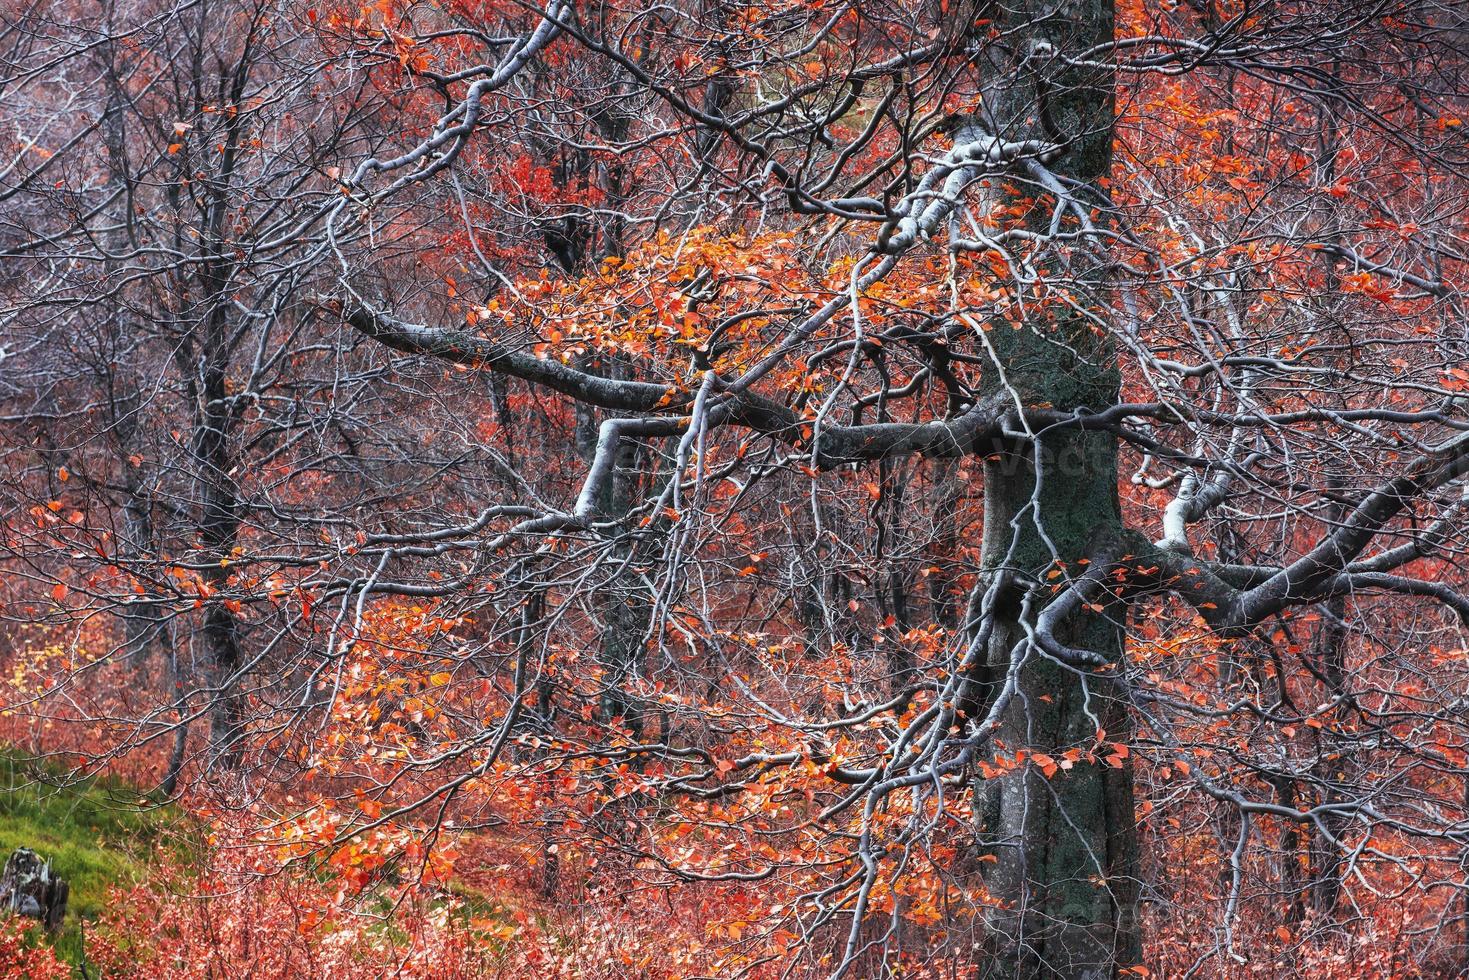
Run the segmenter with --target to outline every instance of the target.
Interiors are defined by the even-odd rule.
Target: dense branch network
[[[1140,871],[1133,785],[1165,806],[1196,799],[1225,845],[1215,954],[1231,955],[1247,878],[1299,893],[1297,851],[1338,885],[1367,864],[1469,890],[1453,863],[1469,842],[1453,761],[1464,744],[1460,675],[1424,651],[1463,648],[1469,593],[1461,573],[1469,469],[1463,171],[1456,20],[1429,3],[1401,23],[1376,4],[1149,11],[1121,3],[1010,4],[589,6],[313,10],[231,1],[228,31],[193,6],[143,3],[103,40],[57,35],[56,54],[0,34],[17,142],[0,176],[4,399],[7,609],[112,650],[50,689],[56,701],[120,730],[119,751],[171,739],[170,787],[192,764],[250,797],[319,767],[370,802],[320,838],[328,850],[414,823],[536,827],[543,860],[573,834],[673,881],[785,887],[778,922],[834,977],[877,969],[913,895],[893,898],[914,866],[932,867],[921,889],[962,893],[981,933],[1095,966],[1068,915],[1122,950]],[[146,708],[87,704],[90,678],[152,656],[164,680]],[[488,784],[515,788],[521,821],[486,804]],[[1393,849],[1404,839],[1432,855],[1417,865]]]

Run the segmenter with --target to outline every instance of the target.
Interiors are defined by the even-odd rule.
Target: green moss
[[[94,920],[106,909],[109,887],[138,883],[146,877],[160,845],[175,853],[189,846],[183,813],[160,797],[149,796],[117,780],[105,778],[68,779],[62,771],[13,752],[0,750],[0,862],[18,847],[29,847],[51,863],[54,872],[70,883],[68,910],[61,931],[49,940],[59,956],[74,964],[81,963],[84,920]]]

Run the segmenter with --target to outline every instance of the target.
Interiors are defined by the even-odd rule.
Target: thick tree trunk
[[[988,675],[996,688],[1019,658],[1018,692],[1002,713],[996,745],[1012,759],[1017,752],[1043,753],[1059,763],[1072,748],[1083,754],[1068,770],[1030,763],[978,786],[979,843],[994,859],[985,866],[985,886],[1000,907],[989,916],[989,941],[977,973],[986,977],[1108,978],[1141,956],[1136,917],[1138,882],[1132,770],[1084,759],[1103,728],[1108,743],[1127,739],[1127,714],[1116,682],[1082,674],[1047,657],[1027,640],[1019,597],[1013,592],[994,613]],[[1059,177],[1094,187],[1110,171],[1113,118],[1112,78],[1108,71],[1065,68],[1054,55],[1085,50],[1112,40],[1112,4],[1101,0],[1013,0],[998,26],[1007,36],[1008,48],[987,66],[984,129],[1011,140],[1038,139],[1064,143],[1067,149],[1050,167]],[[1080,562],[1116,540],[1122,531],[1115,440],[1107,434],[1070,432],[1046,436],[1035,448],[1023,446],[986,464],[984,566],[988,575],[1013,574],[1021,581],[1046,583],[1057,568],[1067,577],[1085,571]],[[1118,401],[1120,381],[1113,350],[1086,319],[1060,302],[1040,302],[1019,330],[1000,323],[987,334],[996,357],[984,386],[1030,405],[1101,411]],[[1085,609],[1057,629],[1057,640],[1122,661],[1124,608]],[[1052,282],[1064,280],[1074,299],[1104,314],[1105,263],[1076,254],[1066,269],[1057,262],[1041,269]],[[1045,232],[1056,202],[1033,184],[1020,193],[1036,199],[1032,224]],[[1031,600],[1039,609],[1052,594],[1043,584]]]
[[[1006,777],[982,782],[979,791],[980,844],[995,858],[987,867],[985,887],[1004,906],[989,917],[990,936],[982,977],[1111,977],[1117,967],[1135,964],[1140,954],[1136,920],[1137,850],[1131,767],[1087,762],[1084,757],[1068,769],[1057,769],[1047,776],[1043,766],[1027,763]],[[1036,488],[1031,454],[1009,456],[988,465],[986,476],[986,564],[993,573],[1005,568],[1039,574],[1053,561],[1031,518],[1035,513],[1063,560],[1074,564],[1110,531],[1120,530],[1113,448],[1102,435],[1057,439],[1059,454],[1043,445],[1041,487]],[[1016,752],[1043,753],[1060,763],[1069,749],[1092,749],[1102,728],[1109,743],[1127,739],[1127,714],[1115,682],[1082,675],[1049,659],[1027,645],[1017,606],[998,610],[990,651],[991,678],[1003,679],[1014,657],[1024,658],[1016,696],[1005,709],[996,738],[1012,759]],[[1123,652],[1118,608],[1072,618],[1058,634],[1059,641],[1121,659]],[[1062,463],[1069,456],[1077,461],[1074,469]]]

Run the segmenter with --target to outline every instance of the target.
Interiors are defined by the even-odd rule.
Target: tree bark
[[[1107,978],[1139,959],[1137,844],[1131,763],[1116,767],[1084,758],[1103,728],[1107,742],[1126,741],[1127,714],[1118,682],[1084,674],[1047,657],[1026,638],[1019,598],[1013,593],[993,611],[988,673],[992,695],[1018,658],[1017,693],[1002,710],[995,744],[999,753],[1044,753],[1059,762],[1070,748],[1084,753],[1071,768],[1046,772],[1029,761],[1005,777],[981,782],[976,793],[980,843],[993,859],[985,865],[985,886],[996,903],[978,976]],[[1073,54],[1112,41],[1113,5],[1102,0],[1014,0],[996,24],[1010,41],[987,67],[983,128],[1010,140],[1039,139],[1066,146],[1049,170],[1080,188],[1096,188],[1110,171],[1114,106],[1110,71],[1062,66],[1056,54]],[[1058,569],[1068,577],[1085,570],[1079,563],[1122,534],[1115,438],[1104,432],[1071,432],[1021,443],[985,464],[983,567],[989,580],[1002,574],[1037,583],[1032,599],[1038,608],[1050,596],[1047,575]],[[1103,410],[1119,401],[1120,378],[1115,353],[1081,314],[1058,302],[1040,302],[1017,329],[1001,322],[987,333],[994,360],[984,378],[984,394],[1000,392],[1028,407],[1048,404],[1060,410]],[[1083,609],[1056,629],[1057,640],[1122,662],[1124,608],[1118,603]],[[1073,255],[1068,269],[1057,259],[1040,268],[1050,281],[1065,280],[1075,300],[1105,316],[1106,263]],[[1056,202],[1041,186],[1031,185],[1011,194],[1035,199],[1032,222],[1044,233]],[[1100,209],[1104,199],[1092,190],[1087,204]]]
[[[22,847],[13,852],[8,858],[0,875],[0,900],[5,911],[41,920],[47,930],[53,933],[60,928],[68,905],[69,883],[53,874],[49,861],[42,860],[33,850]]]
[[[228,564],[240,531],[240,505],[228,437],[234,419],[226,391],[227,342],[223,312],[220,308],[205,323],[199,403],[192,448],[201,507],[199,535],[203,555],[209,560],[206,578],[215,589],[222,589],[228,581]],[[210,763],[234,769],[240,760],[244,713],[238,685],[242,660],[239,630],[235,617],[218,596],[207,601],[201,635],[210,675]]]

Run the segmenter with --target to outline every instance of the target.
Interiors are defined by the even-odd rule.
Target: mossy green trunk
[[[1003,679],[1015,658],[1023,659],[1016,694],[1002,712],[996,751],[1042,753],[1061,763],[1069,749],[1083,754],[1069,769],[1026,764],[1005,777],[982,781],[977,790],[979,844],[988,855],[984,885],[1001,906],[988,917],[989,934],[976,973],[983,977],[1103,978],[1137,962],[1140,954],[1136,922],[1137,862],[1131,768],[1085,761],[1102,728],[1109,743],[1127,739],[1127,716],[1115,683],[1061,665],[1027,642],[1018,600],[996,609],[988,662],[991,680]],[[1009,44],[988,63],[984,126],[1008,139],[1045,139],[1067,146],[1048,168],[1100,213],[1101,196],[1093,191],[1110,171],[1114,106],[1110,71],[1066,66],[1056,56],[1093,50],[1113,39],[1113,4],[1094,0],[1011,0],[999,22]],[[1052,587],[1085,570],[1080,562],[1121,532],[1116,440],[1105,433],[1056,433],[986,464],[984,567],[990,576],[1008,569],[1023,580],[1043,582],[1032,603],[1043,607]],[[1065,262],[1055,253],[1039,261],[1049,298],[1027,296],[1028,316],[1018,329],[999,323],[988,335],[996,362],[986,374],[986,387],[1034,406],[1101,411],[1118,400],[1120,382],[1115,353],[1092,317],[1106,321],[1108,306],[1105,260],[1078,247]],[[1076,615],[1057,629],[1057,640],[1121,661],[1124,642],[1119,608]],[[1037,183],[1020,188],[1020,195],[1034,199],[1032,227],[1046,232],[1058,201]],[[1077,220],[1067,217],[1066,230],[1077,230]]]

